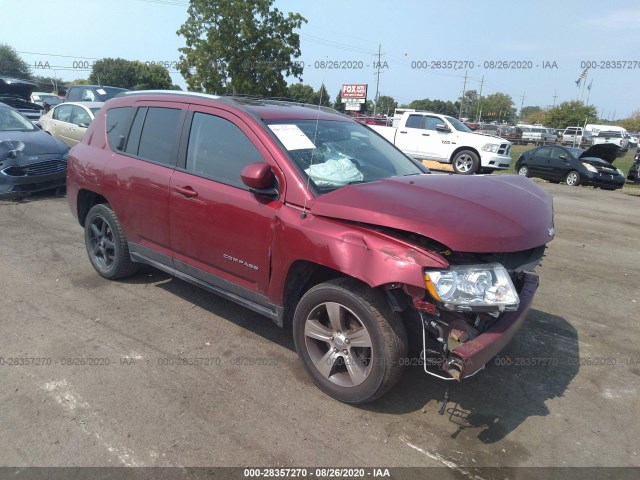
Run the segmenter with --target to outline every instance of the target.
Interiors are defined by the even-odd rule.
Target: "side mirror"
[[[274,187],[275,181],[275,176],[270,165],[265,162],[255,162],[245,166],[241,173],[241,178],[244,184],[249,188],[251,192],[256,194],[274,198],[279,195],[278,189]]]
[[[444,124],[437,124],[436,126],[436,130],[439,131],[446,132],[450,132],[450,129]]]

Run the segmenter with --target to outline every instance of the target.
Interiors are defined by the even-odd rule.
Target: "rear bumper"
[[[522,327],[527,316],[536,291],[538,287],[538,275],[528,273],[525,278],[524,285],[519,295],[520,303],[517,311],[505,313],[499,321],[486,331],[474,339],[462,344],[449,354],[445,365],[451,363],[462,365],[461,379],[473,375],[502,350]]]

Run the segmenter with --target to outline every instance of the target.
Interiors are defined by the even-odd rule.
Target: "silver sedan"
[[[70,102],[57,105],[41,117],[39,121],[44,131],[72,147],[80,142],[87,128],[96,114],[102,106],[104,102]]]

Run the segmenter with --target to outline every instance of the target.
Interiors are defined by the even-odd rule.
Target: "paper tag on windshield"
[[[314,149],[315,145],[297,125],[289,124],[278,124],[276,125],[269,125],[269,127],[283,144],[288,151],[306,149]]]
[[[106,91],[104,89],[98,88],[100,89],[96,89],[96,92],[100,94],[101,95],[106,95]]]

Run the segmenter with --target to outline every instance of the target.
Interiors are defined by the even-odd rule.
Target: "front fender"
[[[304,219],[281,220],[277,224],[274,234],[272,257],[272,267],[273,275],[270,286],[270,297],[281,304],[287,273],[294,263],[301,260],[323,266],[360,280],[372,287],[395,283],[404,284],[424,288],[423,268],[446,268],[449,264],[441,255],[386,234],[351,223],[310,215]]]

